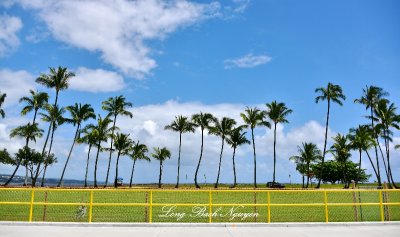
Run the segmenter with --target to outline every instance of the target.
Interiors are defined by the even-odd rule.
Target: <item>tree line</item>
[[[151,161],[150,157],[159,161],[159,177],[158,184],[161,188],[162,180],[163,162],[171,157],[171,152],[165,147],[155,147],[149,156],[149,149],[146,145],[131,139],[129,134],[121,133],[116,121],[120,116],[134,117],[129,110],[133,105],[122,95],[109,98],[102,102],[102,108],[106,113],[106,117],[96,113],[90,104],[77,103],[63,107],[58,104],[59,93],[68,89],[69,81],[76,75],[65,67],[49,68],[48,74],[42,74],[36,79],[37,83],[55,91],[53,104],[49,102],[50,97],[48,93],[30,90],[28,96],[20,98],[19,102],[24,104],[20,115],[33,114],[32,121],[11,130],[10,138],[19,137],[24,138],[26,144],[12,156],[6,149],[0,150],[0,163],[16,166],[14,170],[3,186],[9,185],[20,167],[25,167],[25,186],[30,176],[32,186],[44,186],[46,170],[58,161],[52,150],[55,132],[60,125],[69,124],[75,127],[74,137],[57,186],[61,187],[75,144],[88,144],[84,186],[88,186],[88,175],[91,153],[95,151],[94,172],[94,187],[98,187],[97,171],[100,152],[108,152],[108,163],[104,188],[109,185],[110,171],[113,154],[116,158],[116,166],[113,184],[117,188],[119,159],[123,156],[128,156],[133,160],[129,185],[131,188],[136,161],[140,160]],[[328,150],[327,146],[329,121],[331,110],[331,104],[335,103],[341,106],[346,98],[341,87],[329,82],[326,87],[316,88],[316,103],[326,101],[327,108],[323,152],[314,143],[304,142],[298,148],[298,154],[289,158],[296,163],[296,170],[303,176],[303,187],[308,187],[310,179],[315,176],[318,180],[317,188],[324,182],[334,182],[341,181],[347,188],[351,180],[355,180],[356,184],[361,181],[367,181],[369,177],[361,166],[363,156],[365,152],[372,167],[379,186],[382,185],[381,163],[383,163],[385,173],[389,186],[399,188],[394,181],[390,161],[390,145],[392,141],[393,129],[400,129],[400,117],[396,111],[396,106],[387,99],[388,93],[378,86],[366,86],[360,98],[355,99],[354,102],[363,105],[369,113],[365,116],[371,122],[350,129],[348,134],[337,134],[333,139],[334,143]],[[255,107],[248,107],[240,115],[245,125],[238,125],[234,119],[227,117],[217,118],[210,113],[200,112],[191,116],[178,115],[165,129],[179,133],[179,141],[176,189],[179,185],[182,139],[183,133],[193,133],[198,129],[201,133],[200,153],[194,176],[194,186],[199,189],[198,172],[202,161],[204,144],[204,132],[221,137],[221,145],[217,177],[214,187],[218,189],[223,154],[225,143],[233,148],[232,161],[234,178],[232,188],[237,186],[235,159],[236,149],[245,144],[251,144],[253,149],[254,188],[257,188],[257,164],[254,131],[256,127],[266,127],[274,130],[273,151],[273,169],[272,182],[276,183],[276,129],[278,123],[289,123],[287,117],[294,111],[281,102],[273,101],[266,104],[266,111]],[[40,152],[30,148],[30,142],[35,142],[46,133],[43,147]],[[0,116],[5,118],[5,112],[2,108],[7,93],[0,93]],[[351,150],[359,151],[358,165],[350,162]],[[41,122],[49,124],[46,132],[38,126],[37,115],[41,116]],[[334,161],[325,161],[326,153],[332,153]],[[247,130],[251,131],[251,142],[246,138]],[[97,121],[84,125],[90,119]],[[104,145],[109,141],[110,146]],[[305,185],[304,178],[308,179]]]

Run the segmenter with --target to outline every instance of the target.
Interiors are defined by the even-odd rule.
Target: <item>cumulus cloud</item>
[[[152,50],[146,43],[150,40],[161,40],[177,30],[196,23],[213,16],[219,8],[219,3],[202,4],[183,0],[166,1],[156,0],[141,0],[137,1],[119,0],[101,0],[97,1],[85,0],[37,0],[33,1],[15,0],[27,9],[33,9],[37,11],[40,18],[47,26],[54,38],[69,45],[100,53],[103,60],[122,71],[126,75],[138,78],[142,78],[150,73],[158,65],[152,57]]]
[[[76,72],[76,76],[70,80],[70,88],[76,90],[80,91],[95,92],[112,92],[122,90],[125,86],[124,81],[122,76],[115,72],[105,70],[101,69],[90,69],[83,67],[79,67]]]
[[[2,93],[6,93],[7,95],[4,105],[6,107],[14,105],[18,102],[19,98],[26,95],[29,90],[36,88],[35,82],[35,78],[29,72],[22,70],[18,71],[14,71],[7,69],[0,69],[0,88],[2,88]]]
[[[0,56],[4,56],[5,55],[16,48],[19,44],[20,42],[17,35],[18,31],[22,28],[22,23],[20,19],[20,18],[12,16],[4,15],[0,15]]]
[[[227,69],[236,68],[234,67],[241,68],[251,68],[265,64],[271,61],[272,59],[273,58],[267,55],[258,55],[248,54],[244,56],[239,58],[233,59],[228,59],[224,60],[224,68]]]

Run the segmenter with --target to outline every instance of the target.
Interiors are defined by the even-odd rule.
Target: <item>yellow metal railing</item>
[[[26,219],[30,222],[34,221],[34,209],[41,206],[46,207],[71,207],[75,206],[88,208],[87,220],[90,224],[93,220],[93,215],[94,209],[101,207],[145,207],[145,212],[146,220],[150,223],[154,222],[154,208],[167,206],[184,207],[201,207],[208,208],[208,222],[213,223],[214,210],[225,207],[244,207],[265,208],[267,217],[261,220],[255,219],[256,222],[264,222],[269,223],[273,222],[271,210],[278,207],[283,208],[290,214],[292,208],[298,207],[305,208],[303,212],[307,213],[307,208],[316,207],[322,208],[325,222],[329,222],[332,208],[339,207],[352,207],[354,210],[355,221],[359,221],[358,217],[362,208],[375,207],[379,208],[379,211],[363,211],[373,216],[372,219],[376,219],[381,221],[400,220],[400,190],[384,189],[385,190],[352,189],[344,190],[340,189],[310,190],[212,190],[147,189],[63,189],[41,188],[0,188],[0,222],[7,211],[12,211],[9,206],[29,206],[29,215]],[[116,198],[122,198],[126,194],[144,193],[146,197],[146,202],[129,202],[129,198],[123,202],[100,202],[94,198],[109,197],[110,193],[117,194]],[[195,200],[199,197],[195,197],[188,202],[174,202],[174,199],[185,195],[186,194],[203,194],[207,196],[207,202]],[[88,194],[88,198],[77,202],[62,202],[62,195],[66,195],[71,193]],[[236,202],[235,195],[239,198],[247,199],[250,195],[254,195],[254,203],[244,202]],[[57,194],[61,195],[57,201],[47,201],[47,194]],[[46,192],[46,199],[41,201],[40,194]],[[361,194],[366,195],[367,202],[361,201]],[[303,195],[303,203],[298,203],[300,198],[295,195]],[[279,198],[282,194],[286,195],[283,201]],[[262,198],[260,203],[257,198],[259,193]],[[16,201],[13,199],[22,199],[30,201]],[[176,193],[176,196],[168,197],[172,193]],[[276,202],[271,201],[273,196]],[[389,193],[391,198],[389,202]],[[223,198],[219,196],[224,194]],[[351,195],[351,198],[345,195]]]

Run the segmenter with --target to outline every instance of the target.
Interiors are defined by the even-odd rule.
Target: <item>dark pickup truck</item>
[[[267,184],[267,188],[285,188],[285,185],[277,182],[268,182]]]

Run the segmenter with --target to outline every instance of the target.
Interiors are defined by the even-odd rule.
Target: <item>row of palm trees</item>
[[[58,185],[62,185],[66,170],[76,143],[89,145],[85,176],[85,186],[87,186],[88,170],[92,148],[97,149],[96,153],[94,173],[94,186],[98,188],[97,177],[97,170],[99,154],[104,151],[109,152],[109,157],[105,183],[106,187],[109,181],[111,162],[113,153],[117,152],[114,186],[117,186],[119,160],[121,156],[130,156],[133,161],[130,183],[132,187],[132,179],[135,166],[137,160],[149,160],[147,146],[139,142],[135,142],[129,138],[129,134],[120,133],[117,124],[117,118],[124,116],[132,118],[132,113],[128,111],[133,105],[122,96],[112,97],[102,103],[102,108],[108,114],[103,118],[100,114],[96,115],[91,105],[76,103],[70,106],[62,107],[58,105],[59,93],[68,88],[69,80],[76,75],[65,68],[50,68],[50,72],[39,76],[35,81],[44,86],[55,90],[55,99],[53,104],[49,104],[49,96],[46,92],[30,91],[30,96],[21,98],[20,102],[25,104],[21,112],[23,116],[33,111],[33,120],[26,125],[14,128],[9,136],[25,138],[25,148],[29,148],[29,141],[36,142],[36,139],[42,137],[44,130],[40,129],[36,120],[38,113],[42,121],[49,124],[44,144],[41,153],[43,160],[37,163],[35,169],[30,169],[33,187],[36,183],[39,174],[43,174],[41,183],[43,187],[47,167],[57,161],[52,151],[55,130],[64,123],[72,124],[76,128],[73,140]],[[322,87],[314,90],[318,94],[314,102],[327,101],[327,107],[324,146],[322,154],[315,144],[304,142],[303,147],[299,147],[299,155],[291,157],[297,164],[298,169],[307,179],[307,187],[311,176],[310,164],[319,160],[323,163],[319,172],[323,172],[326,153],[331,152],[336,159],[344,164],[350,158],[348,150],[357,149],[360,155],[359,164],[361,170],[361,159],[363,151],[367,154],[380,186],[381,184],[380,161],[384,163],[386,177],[389,183],[396,187],[393,178],[390,162],[390,145],[394,128],[399,130],[400,118],[396,113],[396,106],[387,99],[388,93],[381,88],[374,86],[367,86],[363,91],[363,95],[354,102],[363,104],[370,113],[367,117],[371,123],[367,125],[361,125],[355,129],[351,129],[349,135],[341,135],[334,138],[335,144],[327,151],[328,129],[332,102],[341,105],[346,98],[340,86],[328,83],[327,87]],[[274,130],[273,155],[274,159],[272,181],[276,182],[276,129],[278,123],[288,123],[287,116],[294,112],[281,102],[274,101],[266,104],[266,110],[248,107],[240,115],[245,125],[238,125],[234,119],[226,117],[219,119],[208,113],[201,112],[190,117],[179,115],[164,129],[179,132],[179,144],[176,189],[179,185],[182,138],[183,133],[195,132],[195,128],[199,128],[201,135],[201,141],[200,154],[195,172],[194,180],[196,188],[200,188],[197,178],[203,154],[205,132],[222,138],[217,177],[214,188],[218,187],[225,142],[233,148],[232,158],[234,179],[233,186],[237,184],[236,178],[235,157],[236,149],[243,144],[252,144],[253,150],[254,174],[254,187],[257,188],[256,159],[256,148],[254,136],[254,129],[262,126],[270,128],[272,121]],[[166,148],[155,147],[151,157],[160,161],[159,186],[161,186],[161,181],[163,161],[171,157],[170,151]],[[29,157],[19,157],[15,162],[15,170],[5,185],[10,183],[21,164],[26,167],[26,184],[28,175]],[[1,107],[7,94],[0,94],[0,115],[4,117],[4,112]],[[96,119],[98,123],[82,126],[88,119]],[[251,130],[251,143],[246,137],[246,128]],[[375,153],[375,161],[368,152],[373,146]],[[110,147],[104,147],[103,143],[110,141]],[[70,113],[69,117],[64,116],[65,111]],[[384,152],[379,142],[383,141]],[[320,187],[321,179],[319,179],[317,187]],[[24,152],[25,156],[30,153]]]

